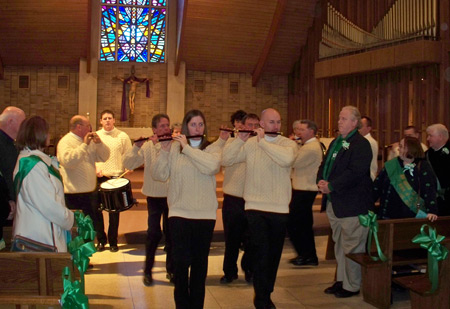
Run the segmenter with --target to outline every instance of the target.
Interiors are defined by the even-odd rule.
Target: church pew
[[[431,288],[431,283],[427,274],[420,274],[393,278],[393,282],[409,290],[410,292],[411,308],[414,309],[428,308],[445,309],[450,308],[450,260],[447,258],[439,263],[439,285],[437,290],[433,293],[428,293]],[[447,248],[449,247],[449,242],[446,242]]]
[[[58,305],[60,297],[63,292],[62,273],[64,267],[68,266],[72,271],[72,273],[79,274],[73,270],[72,257],[70,253],[40,252],[0,252],[0,304],[15,304],[19,309],[21,304],[25,306],[32,305]]]
[[[446,237],[445,242],[448,242],[450,237],[450,217],[440,217],[437,221],[431,222],[426,219],[418,219],[412,218],[404,219],[378,220],[379,227],[378,234],[381,249],[387,258],[386,262],[377,261],[373,261],[367,253],[362,253],[348,254],[347,257],[361,265],[362,279],[362,285],[361,289],[364,300],[378,308],[389,308],[391,303],[391,290],[392,270],[393,266],[401,266],[413,264],[420,264],[427,263],[427,253],[425,249],[421,249],[419,244],[412,243],[412,239],[420,233],[420,228],[424,223],[436,228],[438,234]],[[374,239],[372,245],[371,252],[372,256],[377,256]]]

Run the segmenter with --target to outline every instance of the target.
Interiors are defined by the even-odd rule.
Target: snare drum
[[[132,195],[131,184],[129,180],[125,178],[118,178],[114,179],[110,179],[100,184],[99,192],[101,201],[100,209],[110,212],[119,212],[124,211],[132,207],[136,203]]]

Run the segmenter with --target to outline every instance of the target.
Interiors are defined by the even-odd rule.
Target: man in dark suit
[[[438,208],[438,216],[450,216],[450,142],[448,129],[442,124],[437,123],[429,126],[426,130],[427,134],[427,140],[429,143],[430,147],[426,153],[426,156],[432,166],[438,180],[438,196],[437,200]]]
[[[26,116],[23,110],[14,106],[7,106],[0,115],[0,173],[2,174],[3,180],[0,184],[1,187],[0,192],[2,195],[1,200],[6,202],[0,203],[0,251],[5,247],[5,242],[3,238],[3,228],[9,219],[11,220],[16,208],[13,178],[13,173],[18,155],[18,152],[15,146],[15,141],[21,124]]]
[[[339,298],[350,297],[359,293],[361,281],[361,270],[359,265],[345,257],[349,253],[364,252],[368,229],[360,225],[358,215],[365,215],[374,205],[371,197],[372,189],[372,182],[370,176],[370,166],[372,158],[372,151],[369,142],[357,131],[361,124],[361,114],[355,106],[344,106],[339,115],[338,127],[340,135],[331,143],[328,151],[318,171],[318,187],[325,200],[326,210],[332,230],[332,234],[335,245],[334,249],[337,265],[336,283],[323,292],[333,294]]]

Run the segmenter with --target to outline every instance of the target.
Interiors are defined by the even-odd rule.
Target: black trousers
[[[310,191],[292,190],[292,199],[289,208],[289,218],[287,227],[290,239],[298,255],[305,258],[313,257],[317,257],[313,229],[313,215],[312,208],[317,192],[315,191]]]
[[[6,220],[10,212],[9,197],[6,181],[1,172],[0,175],[0,241],[3,237],[3,228],[5,225],[7,220]]]
[[[205,293],[205,282],[207,274],[209,250],[215,224],[215,220],[203,220],[189,219],[178,217],[169,217],[169,228],[172,240],[173,249],[174,281],[175,285],[174,294],[175,303],[177,309],[192,309],[203,308]]]
[[[244,254],[242,258],[241,265],[244,271],[251,270],[251,264],[249,259],[248,236],[248,226],[247,217],[245,211],[245,202],[243,198],[238,197],[226,194],[224,194],[223,206],[222,211],[222,216],[224,228],[225,244],[225,251],[224,256],[223,269],[225,276],[230,277],[236,276],[238,272],[237,261],[241,244],[244,244]]]
[[[99,241],[99,231],[103,231],[102,225],[100,223],[97,212],[98,206],[98,194],[96,190],[92,192],[71,194],[67,193],[65,195],[65,201],[66,205],[69,209],[73,209],[82,210],[85,216],[89,215],[93,221],[94,228],[97,234],[97,240]]]
[[[254,304],[256,308],[264,308],[270,303],[270,295],[273,291],[286,233],[286,226],[288,219],[288,214],[283,214],[250,210],[246,210],[247,215],[250,235],[250,245],[253,259],[252,264],[254,268],[253,282],[255,293]]]
[[[99,229],[97,232],[97,239],[99,243],[105,244],[109,241],[110,246],[117,246],[118,238],[118,231],[120,216],[120,212],[108,212],[109,216],[108,237],[106,235],[104,228],[104,221],[102,211],[100,208],[100,204],[98,204],[96,208],[97,215],[99,222]],[[102,183],[110,179],[111,178],[103,176],[97,179],[98,187]],[[99,194],[98,200],[100,203],[101,199]]]
[[[166,269],[168,273],[173,273],[172,258],[172,247],[169,229],[168,228],[168,212],[167,197],[147,197],[148,221],[148,227],[145,247],[146,249],[146,256],[144,272],[146,274],[151,274],[154,263],[156,250],[164,232],[165,237],[166,263]],[[161,229],[161,216],[163,219],[163,229]]]

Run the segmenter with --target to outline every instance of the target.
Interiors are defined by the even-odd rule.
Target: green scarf
[[[48,166],[40,157],[35,155],[30,156],[21,158],[19,161],[19,168],[17,173],[14,178],[14,187],[16,190],[16,195],[18,195],[20,190],[22,186],[23,181],[25,178],[38,162],[43,162],[48,168],[49,173],[56,177],[62,182],[62,178],[58,170],[52,165]]]
[[[407,180],[400,163],[397,158],[393,158],[395,159],[390,160],[385,163],[385,168],[389,178],[391,184],[394,188],[403,202],[407,205],[409,209],[418,215],[422,212],[422,216],[425,209],[419,209],[424,207],[424,201],[418,194],[411,186]]]
[[[323,180],[328,180],[328,178],[331,172],[332,167],[339,151],[343,148],[344,143],[349,145],[350,144],[346,141],[356,133],[357,129],[352,130],[344,139],[340,134],[337,138],[329,152],[324,165],[323,176]]]

